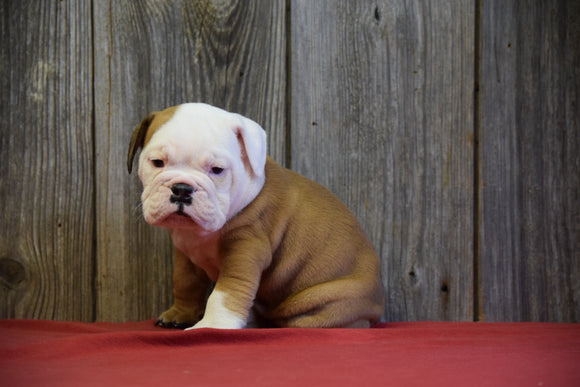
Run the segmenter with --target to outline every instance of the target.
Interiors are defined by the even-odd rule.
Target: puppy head
[[[206,104],[190,103],[169,108],[161,112],[154,112],[144,119],[134,130],[128,153],[127,166],[130,173],[136,152],[142,148],[139,160],[139,175],[144,188],[141,198],[145,219],[149,224],[171,228],[190,228],[205,232],[213,232],[221,229],[224,224],[247,205],[258,195],[265,181],[266,145],[266,132],[255,122],[238,114],[230,113]]]

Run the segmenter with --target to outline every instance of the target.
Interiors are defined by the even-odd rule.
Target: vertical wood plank
[[[97,187],[98,285],[97,320],[122,321],[155,317],[172,303],[171,287],[172,249],[166,230],[155,229],[145,223],[140,212],[141,185],[136,175],[128,176],[125,167],[126,149],[134,126],[151,111],[184,102],[205,102],[247,115],[263,125],[270,136],[271,152],[277,159],[284,160],[285,116],[285,1],[166,1],[135,2],[129,1],[95,2],[96,37],[97,177],[102,183]]]
[[[93,245],[94,227],[92,105],[91,10],[89,1],[67,2],[10,1],[0,4],[0,117],[0,212],[0,318],[32,318],[93,321]]]
[[[315,2],[298,0],[291,3],[291,103],[292,165],[294,169],[327,186],[350,206],[366,229],[381,256],[387,293],[386,320],[468,320],[472,318],[473,250],[473,140],[474,8],[472,2],[398,1],[335,1]]]
[[[580,321],[580,153],[580,101],[580,3],[572,1],[525,1],[507,2],[495,0],[483,2],[482,45],[482,188],[483,208],[481,270],[483,319],[490,321]]]

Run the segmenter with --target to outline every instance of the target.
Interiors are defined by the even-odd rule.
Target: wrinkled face
[[[156,130],[143,149],[139,161],[139,176],[143,184],[142,200],[144,217],[149,224],[171,228],[192,228],[204,233],[218,231],[225,223],[256,197],[264,183],[265,143],[265,132],[257,124],[238,115],[202,104],[186,104],[178,107],[169,119]]]

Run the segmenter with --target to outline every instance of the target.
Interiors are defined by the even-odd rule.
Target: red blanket
[[[529,386],[580,386],[580,324],[519,323],[515,324],[465,323],[403,323],[381,324],[369,330],[277,329],[224,331],[206,329],[186,332],[153,327],[153,321],[120,324],[98,323],[93,324],[24,320],[0,320],[0,385],[5,386],[295,386]]]

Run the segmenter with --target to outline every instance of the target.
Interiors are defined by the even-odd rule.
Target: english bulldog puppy
[[[187,103],[152,113],[135,128],[129,147],[127,165],[130,174],[135,154],[142,149],[139,159],[139,176],[143,185],[142,200],[144,219],[150,224],[168,229],[174,245],[173,306],[159,317],[158,324],[167,327],[217,328],[232,329],[245,327],[252,312],[254,324],[266,327],[368,327],[378,321],[383,311],[383,288],[381,283],[379,258],[357,220],[342,202],[322,186],[280,166],[267,156],[266,133],[255,121],[203,103]]]

